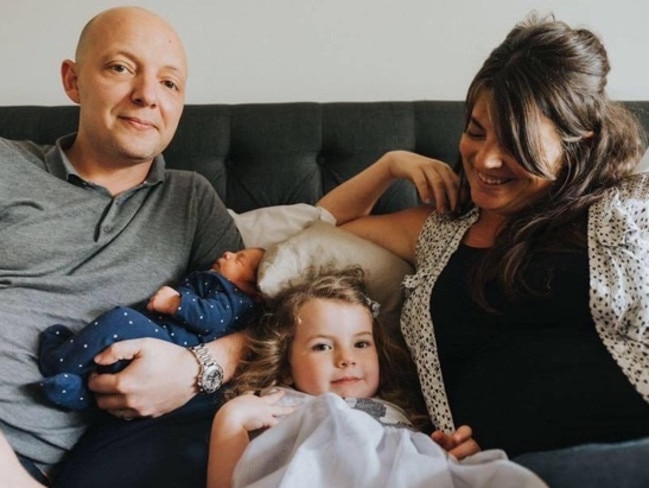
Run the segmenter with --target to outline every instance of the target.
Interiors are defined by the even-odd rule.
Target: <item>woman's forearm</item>
[[[341,224],[370,213],[379,198],[396,178],[391,174],[389,162],[390,154],[389,152],[369,167],[330,191],[319,200],[317,204],[332,213],[337,220],[337,226]]]
[[[404,179],[414,184],[421,200],[440,212],[446,212],[455,208],[457,203],[459,179],[450,166],[441,161],[411,152],[398,150],[388,152],[372,165],[332,190],[319,201],[318,205],[328,210],[337,220],[337,226],[369,214],[379,198],[395,180]]]

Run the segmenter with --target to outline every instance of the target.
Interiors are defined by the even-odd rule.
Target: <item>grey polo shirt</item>
[[[145,299],[161,285],[175,282],[188,271],[207,267],[226,250],[240,250],[242,242],[231,218],[210,183],[197,173],[166,169],[162,156],[156,159],[144,183],[113,198],[105,188],[83,181],[62,152],[75,138],[71,135],[59,140],[55,146],[41,146],[28,142],[0,140],[0,377],[0,427],[16,451],[43,466],[57,462],[76,441],[86,425],[80,414],[58,410],[42,402],[37,385],[41,377],[36,360],[39,332],[51,324],[61,323],[76,331],[97,315],[116,305],[130,305]]]

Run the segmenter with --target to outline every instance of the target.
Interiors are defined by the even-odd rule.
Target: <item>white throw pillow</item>
[[[227,210],[233,218],[236,226],[240,233],[245,247],[260,247],[265,249],[292,236],[314,222],[321,220],[335,224],[335,218],[324,208],[302,203],[290,205],[280,205],[260,208],[239,214],[230,209]]]
[[[405,275],[412,273],[413,269],[410,264],[391,252],[369,241],[328,223],[319,221],[312,224],[302,231],[286,240],[268,248],[260,264],[258,275],[258,285],[263,295],[272,298],[285,287],[303,280],[310,269],[331,266],[342,268],[353,265],[357,265],[363,268],[368,292],[371,298],[380,303],[381,309],[379,320],[386,327],[394,331],[399,329],[399,318],[402,300],[401,283]]]

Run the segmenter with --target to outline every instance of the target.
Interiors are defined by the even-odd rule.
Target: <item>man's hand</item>
[[[121,418],[131,418],[147,416],[157,417],[176,409],[188,402],[197,393],[196,382],[199,366],[191,352],[183,347],[159,339],[144,338],[118,342],[107,348],[95,357],[95,362],[100,365],[108,365],[120,360],[132,361],[124,370],[116,374],[92,374],[87,385],[95,393],[98,406]]]

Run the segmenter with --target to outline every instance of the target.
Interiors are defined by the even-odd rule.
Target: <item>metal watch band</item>
[[[196,380],[198,388],[201,392],[210,394],[215,392],[221,386],[223,378],[223,369],[210,354],[206,346],[202,342],[196,346],[190,347],[189,349],[195,356],[200,365],[200,369]]]

